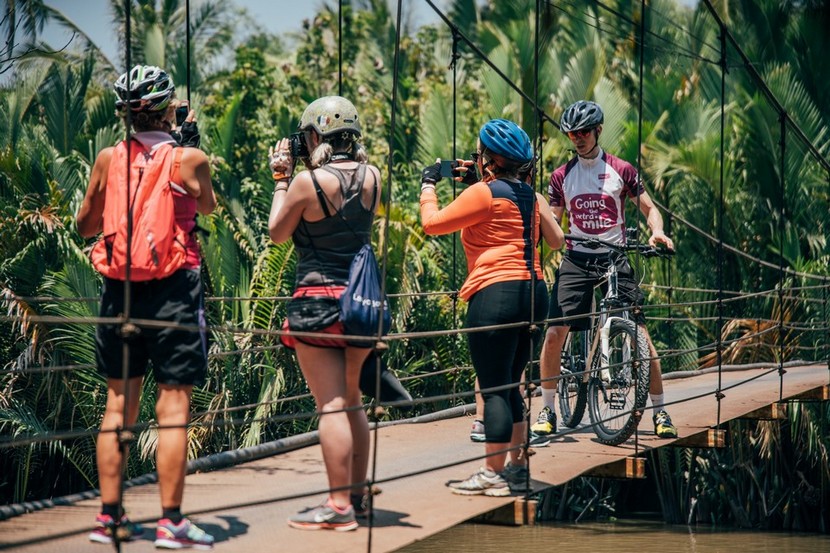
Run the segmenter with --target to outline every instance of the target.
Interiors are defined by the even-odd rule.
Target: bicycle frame
[[[613,319],[629,320],[628,310],[621,311],[619,315],[612,315],[608,313],[609,307],[620,305],[618,289],[618,278],[616,264],[611,260],[609,267],[604,278],[608,283],[608,288],[605,295],[599,302],[599,310],[596,315],[597,321],[591,324],[584,332],[588,333],[588,339],[582,341],[583,350],[582,354],[585,361],[585,371],[583,375],[583,382],[587,383],[593,372],[593,358],[599,348],[600,356],[600,378],[607,383],[610,379],[609,364],[609,339],[610,329]],[[594,331],[599,328],[599,332]]]
[[[607,247],[608,265],[599,285],[607,282],[607,289],[596,310],[592,309],[591,323],[585,332],[579,348],[573,342],[575,334],[567,337],[562,353],[567,355],[568,374],[560,381],[560,403],[565,424],[573,428],[580,422],[587,404],[592,426],[600,442],[609,445],[619,445],[635,431],[647,400],[650,378],[647,336],[632,319],[631,306],[625,304],[620,296],[616,254],[625,256],[628,251],[638,251],[646,257],[667,255],[651,247],[637,243],[614,244],[595,239],[571,237],[582,242],[590,248]],[[580,382],[575,391],[569,386],[576,382]],[[582,377],[578,378],[574,369],[581,370]]]

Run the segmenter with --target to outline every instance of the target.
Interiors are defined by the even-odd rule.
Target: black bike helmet
[[[132,112],[158,112],[166,109],[175,91],[173,83],[165,71],[155,66],[136,65],[129,73],[129,90],[127,86],[128,77],[127,73],[122,74],[113,85],[117,97],[116,108],[122,112],[128,103]]]
[[[566,108],[562,116],[560,123],[560,129],[564,133],[593,128],[603,124],[604,120],[604,114],[601,107],[597,103],[590,101],[577,101]]]

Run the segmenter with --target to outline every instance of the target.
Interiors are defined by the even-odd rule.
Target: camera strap
[[[331,155],[330,162],[344,161],[346,160],[351,161],[355,161],[355,155],[349,152],[342,152]]]

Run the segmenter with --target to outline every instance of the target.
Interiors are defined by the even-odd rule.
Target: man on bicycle
[[[625,239],[624,201],[627,197],[633,198],[646,218],[651,234],[649,246],[662,245],[673,250],[672,240],[663,232],[663,219],[644,187],[632,165],[602,150],[598,143],[605,117],[600,106],[592,101],[578,101],[568,107],[561,118],[561,131],[567,135],[573,144],[577,155],[553,172],[549,187],[549,202],[558,221],[567,209],[571,235],[623,244]],[[587,248],[578,242],[567,241],[565,257],[556,273],[548,317],[555,320],[547,328],[540,360],[542,394],[544,406],[531,430],[538,435],[554,434],[557,429],[555,406],[562,348],[571,327],[577,330],[588,330],[590,318],[560,320],[592,312],[593,289],[602,281],[607,269],[608,251]],[[620,255],[617,260],[619,294],[635,307],[630,314],[648,341],[650,353],[650,393],[654,414],[655,433],[662,438],[676,438],[677,432],[668,414],[662,407],[664,400],[660,362],[645,325],[645,318],[641,309],[643,296],[626,256]]]

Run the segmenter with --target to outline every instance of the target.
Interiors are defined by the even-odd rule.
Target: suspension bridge
[[[444,482],[473,473],[481,462],[479,445],[468,441],[469,419],[458,408],[441,417],[417,418],[382,427],[372,434],[378,454],[375,483],[381,490],[374,498],[374,516],[353,533],[307,532],[288,528],[287,517],[325,495],[325,471],[319,446],[311,445],[211,471],[199,471],[188,475],[184,509],[217,538],[217,551],[271,551],[275,547],[284,552],[327,551],[394,551],[471,519],[507,524],[532,523],[536,506],[523,495],[500,498],[452,495]],[[830,374],[827,365],[790,364],[786,366],[728,367],[723,371],[694,371],[665,380],[666,397],[679,430],[678,440],[657,439],[648,422],[642,422],[636,435],[619,447],[601,445],[588,427],[563,430],[545,447],[531,449],[530,463],[533,494],[582,476],[647,479],[650,471],[643,454],[659,447],[723,447],[726,440],[720,427],[733,418],[784,419],[791,401],[828,401]],[[86,537],[99,506],[97,499],[79,499],[0,521],[0,549],[28,552],[58,551],[69,553],[94,550],[107,551],[107,545],[90,545]],[[129,487],[124,498],[132,519],[147,523],[142,539],[122,545],[124,551],[154,551],[154,525],[158,512],[158,488],[153,482]]]

